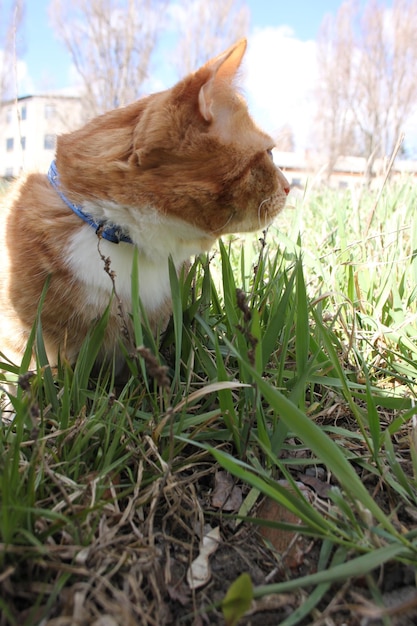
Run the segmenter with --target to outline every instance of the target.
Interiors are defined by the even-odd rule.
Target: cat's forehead
[[[234,109],[232,113],[226,109],[219,109],[212,123],[212,132],[218,136],[223,141],[229,143],[238,143],[240,147],[249,149],[252,151],[262,151],[271,149],[274,145],[273,139],[259,127],[249,113],[246,101],[241,94],[235,94],[236,99],[234,103],[239,105],[234,107]]]

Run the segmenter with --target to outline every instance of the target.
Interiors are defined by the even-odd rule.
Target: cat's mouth
[[[259,204],[256,211],[247,209],[243,212],[236,208],[231,208],[224,222],[219,226],[211,230],[212,234],[216,236],[223,234],[241,232],[249,232],[258,230],[262,230],[268,227],[285,205],[286,195],[278,192],[268,197],[263,199]]]
[[[269,223],[278,212],[279,208],[275,211],[273,211],[271,217],[271,205],[273,208],[272,196],[262,200],[258,208],[258,222],[260,227],[262,228],[269,225]]]
[[[263,227],[268,225],[278,214],[282,210],[285,205],[287,193],[283,194],[278,192],[261,201],[258,208],[258,220],[259,226]]]

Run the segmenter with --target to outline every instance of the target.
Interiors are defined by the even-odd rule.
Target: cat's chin
[[[223,228],[221,233],[215,233],[217,236],[227,234],[253,232],[265,230],[272,224],[285,205],[286,199],[286,195],[278,193],[272,197],[262,202],[259,206],[256,214],[246,215],[244,219],[238,212],[233,213],[227,225]]]
[[[284,207],[286,202],[287,194],[279,192],[273,196],[269,199],[260,204],[258,211],[257,220],[257,228],[261,227],[264,228],[270,225],[275,219]]]

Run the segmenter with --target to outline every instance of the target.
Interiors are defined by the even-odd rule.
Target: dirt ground
[[[153,497],[143,497],[139,488],[126,502],[123,509],[112,501],[90,525],[91,537],[87,547],[76,545],[65,531],[57,530],[53,541],[49,540],[44,547],[13,547],[14,562],[0,574],[0,598],[19,625],[68,626],[214,626],[225,624],[220,605],[230,585],[244,572],[249,573],[254,587],[290,580],[316,572],[321,542],[299,535],[245,523],[235,524],[226,511],[238,505],[245,489],[219,468],[203,464],[201,468],[164,478],[152,485]],[[319,602],[299,624],[303,626],[374,626],[390,624],[394,626],[411,626],[417,623],[417,605],[414,569],[404,564],[393,564],[373,573],[373,580],[383,597],[385,609],[378,608],[369,590],[369,579],[364,577],[333,585]],[[248,612],[237,622],[241,626],[277,626],[301,607],[313,589],[299,589],[293,592],[262,597],[253,602]],[[207,580],[201,587],[193,589],[188,574],[190,565],[199,553],[202,535],[212,528],[219,528],[220,541],[208,559]],[[297,521],[274,503],[265,499],[254,508],[258,517],[291,522]],[[304,488],[321,490],[316,478],[306,475]],[[12,624],[3,611],[0,618],[1,626]],[[84,533],[88,525],[79,528]]]

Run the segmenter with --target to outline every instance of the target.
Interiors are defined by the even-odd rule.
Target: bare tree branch
[[[358,3],[349,1],[342,4],[335,18],[328,18],[322,29],[318,44],[319,78],[317,128],[317,137],[327,157],[328,166],[331,173],[338,156],[349,152],[366,157],[369,179],[376,158],[390,155],[406,122],[417,109],[417,83],[413,76],[417,61],[417,38],[414,31],[417,20],[417,3],[413,0],[394,0],[390,9],[378,0],[369,0],[362,11]]]
[[[196,69],[211,57],[215,56],[238,39],[246,35],[249,27],[249,10],[245,2],[240,0],[215,0],[208,2],[204,0],[181,0],[175,7],[175,15],[178,27],[179,42],[175,56],[178,74],[182,76]]]
[[[23,24],[24,14],[24,0],[14,0],[10,9],[9,17],[0,22],[0,101],[11,98],[16,95],[17,73],[17,62],[22,50],[23,44],[19,37],[19,33]],[[4,15],[5,11],[0,2],[0,14]]]
[[[352,116],[349,112],[352,93],[352,64],[351,53],[353,49],[354,35],[352,22],[354,13],[352,3],[345,2],[341,7],[336,17],[327,16],[322,25],[318,40],[318,65],[319,69],[318,82],[316,89],[317,105],[316,135],[319,143],[324,149],[326,157],[328,176],[332,172],[338,157],[342,154],[352,152]]]
[[[99,114],[109,109],[125,105],[141,96],[142,86],[148,75],[150,60],[157,41],[159,13],[166,3],[164,0],[86,0],[51,0],[51,18],[58,34],[65,44],[71,56],[75,68],[81,80],[86,113],[88,117]]]

